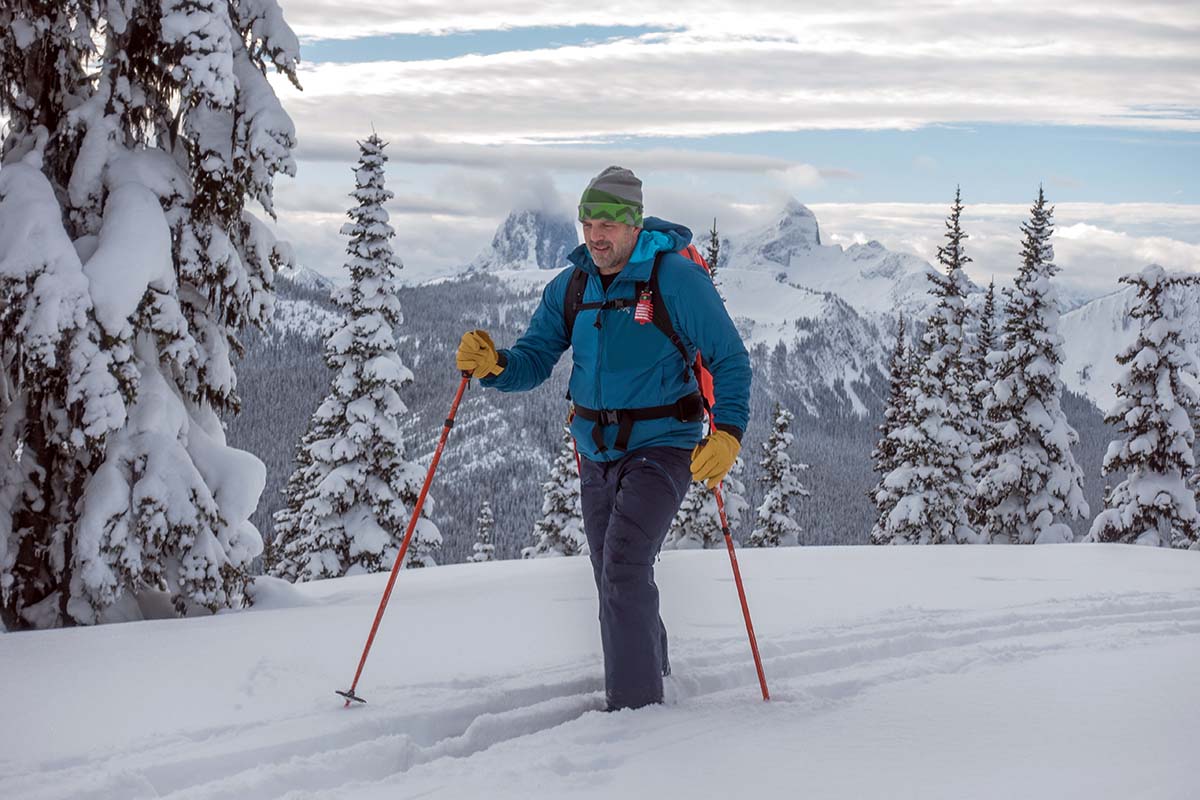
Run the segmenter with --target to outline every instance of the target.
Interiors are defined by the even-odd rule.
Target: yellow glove
[[[740,444],[736,437],[725,431],[716,429],[698,445],[693,450],[691,462],[691,471],[693,479],[699,481],[707,481],[707,488],[714,489],[723,479],[732,467],[740,451]]]
[[[474,378],[481,378],[500,374],[504,369],[498,362],[498,355],[495,347],[487,332],[478,329],[465,333],[462,337],[456,356],[456,365],[460,371],[471,372]]]

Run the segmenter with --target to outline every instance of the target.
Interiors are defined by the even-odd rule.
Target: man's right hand
[[[459,371],[470,372],[477,379],[499,374],[503,371],[496,348],[487,332],[478,329],[465,333],[462,337],[456,356],[456,364]]]

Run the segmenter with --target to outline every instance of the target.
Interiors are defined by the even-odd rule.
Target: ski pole
[[[723,533],[727,547],[750,643],[764,702],[770,699],[767,685],[746,596],[740,573],[730,529],[726,514],[719,483],[713,490],[716,501]]]
[[[458,407],[471,378],[471,372],[464,371],[448,416],[444,423],[439,441],[436,448],[421,491],[412,512],[411,518],[384,592],[381,599],[352,683],[348,691],[336,690],[336,693],[345,698],[345,707],[349,707],[352,700],[364,704],[364,699],[354,693],[361,675],[409,545],[419,518],[420,513],[450,431],[453,426]]]
[[[767,685],[746,596],[736,556],[730,528],[727,518],[720,483],[712,489],[716,500],[720,521],[726,544],[745,622],[750,645],[754,660],[764,702],[770,699]],[[710,430],[715,430],[716,426],[715,420],[710,406],[708,413]]]

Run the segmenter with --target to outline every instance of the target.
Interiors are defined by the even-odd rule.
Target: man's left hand
[[[691,464],[691,472],[694,480],[707,482],[707,488],[713,489],[721,482],[732,467],[740,451],[740,444],[737,438],[728,432],[716,429],[693,450]]]

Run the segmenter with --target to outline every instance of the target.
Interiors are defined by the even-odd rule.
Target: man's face
[[[609,220],[589,219],[582,222],[585,243],[596,265],[601,272],[615,272],[624,267],[636,244],[641,228]]]

